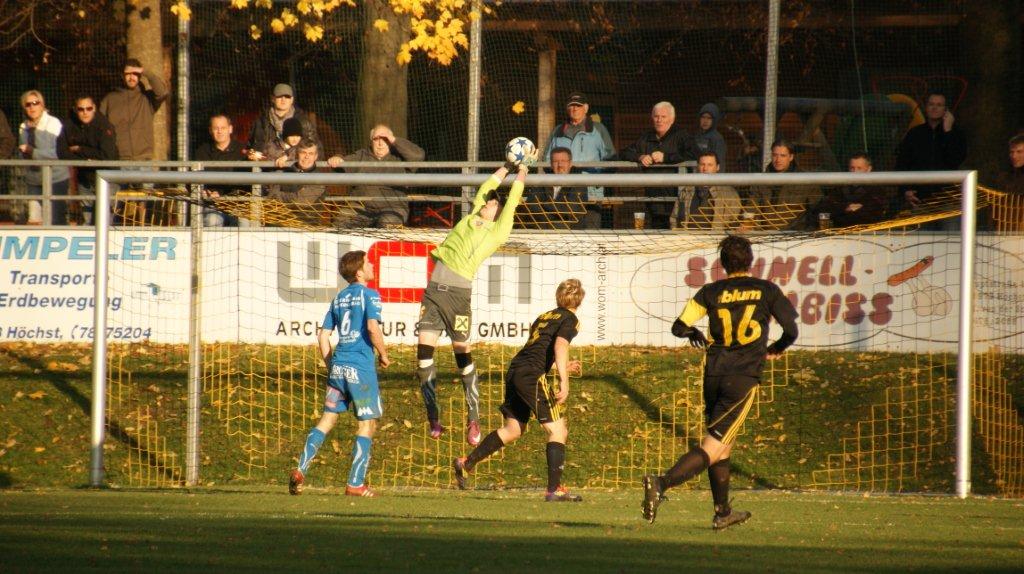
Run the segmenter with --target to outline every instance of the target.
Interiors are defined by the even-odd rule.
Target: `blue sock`
[[[356,435],[353,450],[353,460],[348,479],[348,486],[355,487],[360,487],[364,485],[367,470],[370,458],[372,443],[372,438]]]
[[[315,427],[308,433],[305,446],[299,460],[298,469],[304,474],[306,473],[309,465],[325,439],[326,434]]]

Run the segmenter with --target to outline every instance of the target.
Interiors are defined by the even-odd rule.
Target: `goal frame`
[[[743,186],[820,185],[959,185],[961,192],[960,290],[957,358],[955,496],[965,499],[971,492],[971,383],[973,375],[973,324],[977,189],[977,171],[965,171],[844,173],[716,174],[604,174],[530,175],[530,184],[540,186],[595,186],[668,187],[726,185]],[[415,187],[462,187],[465,201],[469,189],[480,185],[490,176],[481,174],[428,174],[254,173],[198,171],[188,172],[153,172],[98,170],[96,177],[96,201],[98,205],[111,205],[112,184],[223,185],[317,184],[322,185],[381,185]],[[189,372],[186,429],[186,486],[198,485],[200,462],[199,439],[201,392],[200,321],[200,279],[197,264],[201,260],[202,209],[198,201],[192,201],[190,212],[192,241],[191,284],[189,295]],[[101,487],[105,479],[104,457],[107,368],[107,305],[95,304],[94,311],[90,462],[90,485]],[[110,211],[98,208],[95,212],[95,301],[104,301],[107,297]],[[197,200],[200,188],[194,187]]]

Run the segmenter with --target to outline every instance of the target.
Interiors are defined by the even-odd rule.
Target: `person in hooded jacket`
[[[727,145],[724,138],[717,128],[718,124],[721,119],[721,112],[715,103],[708,103],[701,107],[698,115],[699,131],[694,137],[694,145],[699,155],[712,151],[720,161],[723,167],[726,162]]]

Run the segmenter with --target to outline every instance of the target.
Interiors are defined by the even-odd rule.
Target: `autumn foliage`
[[[421,52],[429,58],[443,65],[448,65],[458,56],[459,48],[468,49],[467,24],[481,15],[471,8],[469,0],[386,0],[404,28],[400,30],[392,30],[388,20],[379,19],[374,22],[374,29],[381,34],[398,32],[405,37],[395,57],[399,64],[404,65],[410,62],[415,52]],[[325,20],[334,10],[359,8],[356,0],[300,0],[293,5],[278,9],[272,0],[230,0],[231,11],[255,13],[263,24],[252,24],[249,29],[250,36],[258,41],[267,29],[276,35],[300,30],[307,40],[314,43],[322,41],[325,35]],[[180,19],[187,20],[191,18],[191,11],[186,0],[178,0],[169,10]]]

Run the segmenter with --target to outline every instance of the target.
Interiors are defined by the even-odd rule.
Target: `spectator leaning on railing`
[[[47,159],[51,160],[58,159],[58,142],[61,138],[63,126],[60,120],[48,113],[43,96],[38,90],[30,90],[22,94],[20,100],[26,119],[19,125],[19,149],[23,158],[38,160]],[[56,196],[66,196],[68,191],[69,170],[65,167],[52,167],[52,193]],[[28,169],[26,175],[27,193],[31,195],[43,195],[41,168],[34,167]],[[52,224],[63,225],[67,222],[66,216],[67,204],[63,201],[52,201]],[[30,201],[27,224],[43,224],[42,204],[38,201]]]
[[[209,124],[210,141],[203,143],[197,150],[194,157],[196,161],[210,162],[231,161],[242,161],[246,159],[242,144],[232,139],[233,125],[230,117],[222,113],[215,113],[210,117]],[[220,211],[212,207],[205,207],[203,213],[204,225],[212,227],[227,226],[232,227],[238,225],[238,218]],[[237,195],[245,193],[244,189],[229,185],[206,185],[204,191],[207,198],[216,199],[225,195]],[[218,171],[245,171],[241,168],[212,168]]]
[[[61,159],[74,160],[93,160],[108,161],[117,160],[118,156],[113,127],[102,113],[98,111],[95,101],[89,96],[83,96],[76,99],[70,119],[64,126],[62,141],[58,143],[58,153]],[[95,179],[96,169],[79,166],[74,169],[74,176],[70,181],[76,186],[78,194],[91,195],[95,190]],[[82,220],[88,226],[92,220],[94,201],[83,202]]]

